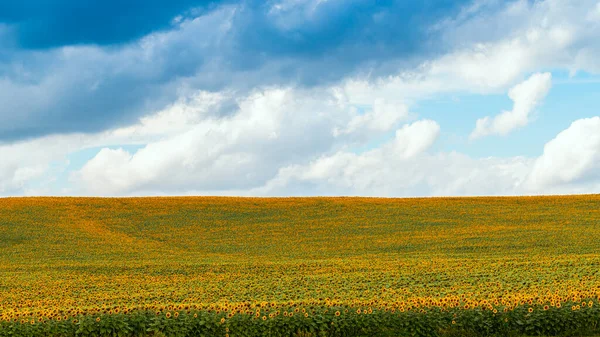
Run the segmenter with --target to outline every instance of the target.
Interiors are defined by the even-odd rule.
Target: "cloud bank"
[[[63,195],[353,195],[396,196],[449,195],[503,195],[600,192],[600,149],[598,112],[576,113],[582,106],[575,100],[558,106],[552,95],[568,96],[564,83],[580,79],[592,86],[600,72],[600,6],[596,0],[492,1],[358,1],[350,3],[338,0],[211,1],[177,0],[168,3],[107,1],[83,6],[69,0],[59,0],[49,9],[47,1],[28,0],[0,5],[0,195],[58,194]],[[474,114],[424,110],[420,107],[437,100],[460,106],[462,97],[486,102],[507,94],[513,105],[511,111],[481,103]],[[515,139],[544,141],[537,153],[503,155],[504,143]],[[541,124],[552,127],[553,133],[541,134]],[[484,152],[479,144],[492,144]]]

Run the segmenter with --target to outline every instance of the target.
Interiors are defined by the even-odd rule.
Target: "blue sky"
[[[53,195],[127,196],[134,195],[242,195],[265,196],[312,195],[420,196],[455,195],[508,195],[600,193],[600,2],[556,0],[372,1],[317,0],[221,1],[180,0],[120,1],[27,0],[0,3],[0,172],[0,196]]]

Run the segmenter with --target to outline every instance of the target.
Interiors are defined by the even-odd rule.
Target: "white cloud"
[[[390,105],[377,100],[362,125],[356,125],[356,115],[335,97],[323,94],[315,96],[315,92],[306,93],[289,89],[268,89],[239,100],[239,112],[226,118],[204,119],[185,132],[171,135],[150,143],[133,154],[123,150],[103,149],[80,170],[71,176],[72,185],[81,187],[80,193],[110,195],[163,192],[175,193],[193,190],[238,190],[258,188],[276,175],[279,168],[309,160],[346,145],[352,136],[334,135],[334,130],[342,125],[355,126],[366,134],[376,135],[391,127],[407,114],[405,106]],[[371,152],[381,156],[404,160],[414,157],[431,146],[439,134],[439,125],[433,121],[423,120],[398,128],[393,141]]]
[[[176,102],[155,113],[144,116],[139,119],[138,123],[128,126],[105,131],[101,136],[104,140],[106,145],[131,144],[144,144],[171,136],[184,133],[188,131],[204,120],[209,120],[213,118],[226,117],[219,114],[233,101],[233,94],[226,92],[218,92],[198,91],[186,99],[185,97],[181,98]],[[232,113],[225,110],[225,114]]]
[[[72,144],[73,136],[59,136],[51,136],[9,144],[0,144],[0,188],[0,195],[19,195],[34,190],[42,190],[47,186],[42,186],[54,178],[52,175],[57,173],[53,166],[60,165],[61,167],[66,165],[66,154],[76,148]]]
[[[520,157],[505,159],[501,158],[477,159],[456,152],[431,154],[423,153],[408,160],[387,157],[380,152],[371,152],[358,155],[346,152],[339,152],[304,165],[298,165],[282,168],[276,177],[270,181],[263,187],[251,191],[257,195],[352,195],[396,197],[415,196],[496,195],[519,195],[519,186],[529,171],[532,160]]]
[[[477,120],[475,129],[471,134],[469,138],[473,140],[482,137],[489,135],[506,135],[516,129],[527,125],[530,121],[530,115],[546,96],[551,86],[551,73],[536,73],[531,76],[525,81],[511,88],[508,93],[509,98],[514,102],[512,111],[504,111],[493,118],[485,117]]]
[[[141,174],[141,172],[132,172],[127,164],[131,161],[132,155],[121,148],[114,150],[107,148],[103,148],[99,152],[93,159],[86,163],[84,169],[86,174],[82,175],[80,183],[97,186],[98,189],[103,190],[109,187],[111,191],[115,191],[125,190],[132,182],[135,177],[133,174]]]
[[[396,131],[394,141],[382,147],[389,157],[398,157],[404,159],[409,159],[426,150],[432,145],[439,135],[440,127],[435,121],[429,120],[421,120],[405,126]]]
[[[177,137],[151,144],[133,155],[121,150],[104,149],[71,178],[75,184],[85,187],[85,191],[96,194],[109,195],[162,191],[211,190],[251,189],[260,187],[277,174],[278,169],[292,162],[302,162],[328,150],[333,144],[332,134],[320,135],[330,140],[315,143],[314,139],[306,138],[304,145],[300,140],[303,134],[317,127],[326,132],[327,123],[322,125],[313,124],[308,120],[299,119],[294,122],[290,120],[291,114],[284,111],[282,107],[290,107],[291,93],[283,91],[272,91],[251,98],[243,104],[240,114],[232,120],[208,127],[204,125]],[[396,131],[395,139],[379,149],[372,150],[367,156],[397,160],[406,160],[419,154],[431,146],[439,133],[439,126],[434,121],[424,120],[407,125]],[[320,159],[318,164],[306,174],[317,175],[329,165],[337,165],[337,160]],[[277,110],[281,113],[278,121]],[[222,129],[214,132],[209,136],[212,130]]]
[[[0,194],[13,195],[33,193],[36,180],[50,174],[48,168],[55,163],[65,163],[68,155],[87,148],[105,147],[80,170],[71,174],[70,187],[54,193],[60,194],[111,195],[156,193],[175,194],[191,191],[211,191],[215,194],[221,194],[223,190],[234,189],[240,192],[256,186],[273,177],[281,166],[310,159],[357,141],[366,142],[393,128],[408,115],[407,106],[399,102],[389,102],[377,99],[364,106],[367,110],[363,123],[357,123],[357,115],[352,106],[336,97],[334,92],[323,87],[311,90],[270,88],[240,97],[231,92],[212,93],[200,91],[187,99],[183,99],[156,113],[142,117],[137,124],[98,133],[49,136],[11,145],[0,146],[0,153],[9,158],[0,163]],[[122,149],[109,149],[124,145],[140,145],[145,146],[134,154]],[[349,127],[353,132],[334,136],[334,130]],[[27,156],[27,152],[40,155]],[[412,151],[410,147],[402,151]],[[32,172],[40,172],[34,177]]]
[[[120,150],[105,149],[71,177],[74,185],[81,186],[84,193],[113,194],[122,194],[161,190],[167,193],[189,190],[214,190],[241,189],[259,186],[274,175],[279,167],[294,161],[301,161],[329,150],[337,140],[331,131],[337,126],[348,122],[350,115],[347,109],[338,105],[335,99],[326,95],[308,94],[290,89],[267,89],[239,99],[239,111],[229,116],[204,118],[184,132],[173,134],[151,142],[147,146],[133,154]]]
[[[429,120],[421,120],[404,126],[396,131],[394,139],[380,147],[361,154],[343,151],[337,152],[331,155],[325,155],[306,164],[295,164],[281,168],[276,177],[270,181],[263,187],[255,190],[256,193],[276,194],[296,191],[295,183],[313,183],[324,187],[324,194],[333,194],[346,192],[365,194],[386,194],[386,190],[402,187],[395,183],[412,174],[401,170],[412,165],[413,173],[420,171],[412,163],[420,162],[417,157],[429,149],[439,135],[440,127],[436,122]],[[317,186],[317,191],[321,191]]]
[[[540,46],[523,41],[524,37],[520,37],[496,42],[480,43],[460,49],[430,61],[424,63],[414,70],[375,79],[365,78],[348,78],[339,85],[339,92],[346,97],[351,104],[361,104],[372,101],[375,96],[388,100],[393,100],[402,97],[409,105],[416,101],[430,98],[436,95],[455,92],[481,94],[497,93],[505,90],[528,72],[538,71],[550,62],[542,63],[538,54]]]
[[[443,42],[449,46],[449,52],[438,57],[424,62],[415,69],[376,78],[348,78],[339,85],[340,95],[345,95],[351,104],[360,104],[373,100],[374,95],[390,101],[402,97],[408,104],[440,94],[457,92],[481,94],[500,93],[524,79],[525,74],[545,71],[549,69],[564,69],[574,72],[579,70],[600,74],[600,21],[596,17],[598,1],[584,0],[574,2],[566,0],[549,0],[532,2],[523,0],[511,2],[502,10],[489,13],[477,13],[479,7],[485,8],[483,4],[494,1],[482,0],[467,8],[461,19],[444,21],[434,28],[444,33]]]
[[[66,194],[101,195],[155,195],[166,194],[191,195],[361,195],[384,196],[459,195],[502,195],[599,192],[600,186],[600,117],[578,120],[545,146],[543,155],[538,158],[473,158],[461,153],[428,152],[441,133],[439,125],[433,120],[421,120],[399,127],[390,141],[378,147],[359,154],[344,149],[352,138],[334,137],[332,129],[348,124],[355,116],[335,98],[326,95],[318,96],[289,89],[269,89],[238,100],[240,111],[231,115],[197,120],[184,113],[162,111],[144,121],[164,118],[178,121],[172,125],[185,125],[181,120],[189,121],[189,126],[173,129],[134,154],[121,149],[103,149],[79,171],[72,175],[72,189]],[[49,177],[50,163],[65,160],[66,154],[107,141],[124,140],[112,132],[92,135],[55,136],[0,148],[0,154],[13,160],[0,162],[0,194],[53,194],[32,183]],[[139,122],[137,137],[145,138],[156,134],[150,123]],[[190,100],[189,107],[177,106],[176,111],[201,111],[206,102]]]
[[[336,129],[334,131],[334,135],[362,133],[385,132],[389,131],[397,127],[399,123],[409,117],[409,110],[407,105],[401,102],[394,103],[385,101],[384,99],[375,99],[372,106],[372,109],[362,114],[356,114],[349,122],[345,128],[340,130]]]
[[[600,188],[600,117],[579,120],[547,144],[541,158],[492,158],[476,159],[460,153],[428,153],[440,133],[440,126],[433,120],[420,120],[398,127],[392,139],[381,146],[359,154],[347,151],[347,143],[353,141],[353,135],[333,135],[334,128],[347,127],[355,117],[347,103],[321,89],[316,90],[321,95],[294,89],[267,89],[236,100],[240,110],[222,117],[211,114],[211,107],[217,107],[226,95],[199,94],[196,99],[181,102],[152,116],[144,117],[133,129],[86,135],[54,136],[8,146],[0,146],[0,154],[13,160],[0,162],[0,194],[52,194],[32,183],[49,178],[51,162],[64,162],[68,153],[105,143],[148,140],[148,144],[134,154],[121,149],[103,149],[79,171],[71,176],[72,187],[66,194],[101,195],[154,195],[167,194],[190,195],[355,195],[390,196],[445,195],[502,195],[599,192]],[[159,125],[165,125],[165,134],[160,134]],[[520,97],[521,89],[510,97]],[[376,127],[371,133],[380,134]]]
[[[78,151],[89,148],[137,144],[143,145],[191,130],[201,119],[214,117],[214,112],[222,109],[223,102],[230,98],[227,93],[210,93],[202,91],[186,100],[181,100],[161,111],[141,118],[138,124],[132,126],[110,130],[104,132],[87,134],[80,133],[76,134],[46,136],[14,143],[0,144],[0,195],[26,195],[76,193],[76,191],[68,188],[63,191],[52,190],[50,185],[68,166],[67,156]],[[100,158],[105,157],[105,161],[117,161],[120,152],[106,148],[100,155]]]
[[[587,193],[600,193],[600,117],[576,120],[572,125],[546,144],[543,155],[537,158],[516,157],[508,158],[486,158],[476,159],[460,153],[429,153],[421,151],[408,157],[390,155],[396,141],[385,144],[382,148],[359,154],[341,151],[317,159],[305,164],[297,164],[281,168],[276,176],[261,188],[253,189],[250,194],[261,195],[354,195],[399,197],[408,196],[507,195],[525,195]],[[403,136],[417,141],[414,135],[426,133],[429,128],[430,139],[436,134],[435,123],[430,122],[412,130],[421,132],[402,132]]]
[[[532,190],[572,187],[576,185],[585,185],[589,188],[600,190],[600,117],[594,117],[575,121],[565,130],[561,132],[544,146],[543,154],[537,159],[527,180],[527,187]]]

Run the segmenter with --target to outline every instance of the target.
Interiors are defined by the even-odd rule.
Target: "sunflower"
[[[340,316],[340,311],[336,311],[335,314],[335,316]]]
[[[225,323],[225,318],[221,318],[220,322],[223,323]]]
[[[100,316],[99,318],[98,316],[96,319],[96,322],[100,322],[101,320]]]

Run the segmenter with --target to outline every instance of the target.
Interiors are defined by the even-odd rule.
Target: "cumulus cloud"
[[[429,120],[422,120],[403,127],[396,131],[394,141],[383,147],[383,152],[387,152],[388,155],[394,157],[398,157],[402,159],[408,159],[424,151],[430,147],[438,136],[440,131],[440,127],[435,121]]]
[[[551,86],[551,73],[536,73],[523,82],[518,84],[509,90],[508,95],[510,99],[514,102],[513,109],[509,111],[504,111],[492,119],[488,116],[477,120],[475,128],[469,137],[471,140],[490,135],[505,135],[518,128],[525,126],[530,122],[530,118],[532,113],[545,97],[549,91]]]
[[[381,196],[475,195],[503,195],[598,192],[600,185],[600,117],[579,120],[546,144],[543,155],[538,158],[515,157],[505,158],[475,158],[456,152],[434,152],[430,150],[440,135],[440,125],[433,120],[420,120],[398,127],[389,141],[362,153],[349,152],[345,145],[352,135],[334,136],[333,130],[341,125],[348,125],[355,115],[332,96],[322,96],[311,100],[312,94],[290,89],[270,89],[256,92],[238,101],[239,110],[232,116],[203,118],[207,108],[228,100],[227,96],[199,93],[196,98],[147,117],[134,128],[93,135],[59,136],[0,147],[0,154],[13,160],[0,162],[0,194],[49,194],[36,182],[52,178],[51,162],[65,162],[65,155],[82,148],[131,139],[146,140],[149,144],[136,152],[104,148],[79,171],[72,173],[70,195],[257,195],[261,196],[292,195],[358,195]],[[156,139],[155,121],[174,127]],[[336,117],[329,119],[322,117],[335,112]],[[316,112],[319,118],[307,112]]]
[[[58,136],[49,136],[30,141],[14,143],[15,144],[0,144],[0,187],[0,195],[17,195],[31,193],[42,190],[47,187],[48,183],[55,178],[55,175],[67,165],[66,158],[66,154],[77,149],[73,144],[72,137]]]
[[[335,95],[335,90],[323,88],[307,90],[270,88],[242,96],[227,91],[215,93],[200,91],[157,112],[140,118],[137,124],[96,133],[48,136],[20,142],[16,145],[6,144],[0,147],[0,153],[8,158],[0,164],[7,172],[0,177],[0,185],[6,186],[0,194],[23,194],[33,190],[28,186],[36,182],[35,176],[25,181],[26,176],[21,173],[17,174],[19,183],[13,182],[16,168],[32,171],[28,167],[50,168],[53,163],[65,163],[68,155],[84,149],[104,148],[80,170],[72,175],[70,188],[55,193],[119,195],[129,193],[182,193],[210,191],[219,195],[225,189],[235,188],[240,193],[271,178],[281,165],[303,161],[337,148],[343,148],[357,140],[356,133],[360,133],[360,141],[366,143],[394,125],[385,124],[406,115],[406,107],[377,100],[364,108],[378,118],[369,122],[354,133],[335,135],[335,131],[350,125],[357,115],[355,109]],[[118,148],[123,145],[143,146],[137,153]],[[26,153],[41,153],[27,157]]]
[[[543,154],[537,159],[527,180],[527,187],[532,190],[539,190],[545,188],[573,187],[573,185],[588,185],[588,188],[600,187],[600,117],[594,117],[575,121],[565,130],[561,132],[544,146]]]
[[[209,190],[250,188],[259,186],[275,174],[278,167],[328,151],[336,140],[332,131],[337,123],[346,123],[350,115],[347,111],[338,107],[335,100],[327,100],[328,96],[311,96],[289,89],[270,89],[256,92],[238,101],[239,109],[233,116],[205,118],[186,131],[152,142],[134,154],[121,150],[104,149],[72,177],[74,184],[91,193],[116,194],[144,191],[161,190],[166,193],[188,189]]]
[[[351,134],[359,133],[386,132],[393,129],[402,121],[409,117],[409,110],[407,105],[401,102],[388,102],[382,99],[375,99],[372,106],[372,109],[361,114],[356,113],[344,129],[334,129],[334,135]]]
[[[292,194],[297,189],[296,185],[310,183],[317,186],[316,190],[302,192],[332,194],[348,192],[371,194],[375,191],[380,194],[393,187],[399,187],[392,178],[395,174],[405,176],[407,172],[402,172],[403,167],[410,166],[411,160],[429,149],[439,135],[440,127],[434,120],[420,120],[404,126],[396,131],[393,139],[380,147],[361,154],[344,151],[322,156],[306,164],[295,164],[283,167],[278,171],[277,175],[263,187],[255,189],[256,193],[278,194],[285,190]]]
[[[331,179],[344,171],[347,177],[346,187],[353,186],[359,190],[368,188],[369,183],[361,178],[362,174],[371,169],[377,170],[376,166],[387,160],[395,163],[406,162],[424,152],[433,144],[439,133],[439,125],[432,120],[423,120],[404,126],[396,131],[394,139],[381,147],[360,155],[349,152],[336,152],[331,156],[322,156],[317,158],[306,168],[294,163],[307,161],[325,151],[312,149],[303,156],[288,160],[295,155],[284,152],[289,148],[279,150],[278,154],[284,158],[273,158],[267,154],[273,151],[265,146],[261,147],[244,146],[241,142],[226,145],[223,149],[213,149],[214,156],[203,155],[199,149],[193,149],[194,143],[179,137],[168,146],[161,144],[153,144],[133,155],[121,149],[114,150],[104,149],[72,177],[75,183],[84,187],[87,193],[106,195],[114,195],[144,193],[156,193],[156,191],[172,191],[167,193],[183,194],[191,190],[223,192],[228,190],[240,194],[276,193],[281,191],[271,190],[272,180],[277,181],[278,172],[302,172],[301,177],[308,179]],[[156,155],[170,149],[171,153],[156,159]],[[205,137],[204,146],[214,147],[218,141],[208,143]],[[310,126],[296,123],[294,127],[303,129]],[[295,186],[286,186],[286,193],[292,192]],[[271,146],[286,139],[273,139]],[[227,142],[221,134],[219,142]],[[250,125],[250,129],[258,127]],[[178,172],[177,176],[171,173]]]
[[[130,153],[122,149],[103,149],[80,170],[72,174],[71,181],[85,193],[111,195],[152,192],[157,190],[174,193],[190,190],[210,190],[249,189],[258,188],[274,177],[280,167],[306,161],[342,147],[352,139],[352,135],[336,135],[334,130],[342,125],[349,125],[356,118],[346,106],[340,105],[333,95],[322,95],[289,89],[272,89],[254,93],[239,101],[239,111],[231,117],[203,119],[185,132],[172,135],[150,143],[135,153]],[[373,153],[402,160],[406,160],[424,151],[432,145],[439,133],[439,125],[433,121],[423,120],[402,127],[396,130],[393,140]],[[381,129],[375,128],[365,133],[366,137],[380,134]],[[374,105],[373,109],[377,111],[383,107]]]
[[[421,196],[494,195],[515,195],[520,193],[519,186],[527,174],[531,163],[530,159],[520,157],[504,159],[500,158],[476,159],[460,153],[423,153],[409,160],[383,156],[377,152],[358,155],[357,154],[341,152],[304,165],[298,165],[282,168],[276,177],[267,183],[264,187],[250,191],[257,195],[354,195],[396,197]]]
[[[576,121],[545,145],[543,154],[535,159],[520,156],[507,158],[475,158],[456,152],[445,152],[431,153],[425,152],[427,142],[419,142],[415,135],[429,134],[428,140],[434,138],[436,128],[434,122],[423,123],[411,132],[399,132],[402,136],[378,149],[359,154],[341,151],[319,158],[308,163],[292,165],[281,168],[275,177],[262,187],[250,192],[259,195],[358,195],[398,197],[409,196],[506,195],[525,195],[587,193],[598,193],[600,189],[600,116]],[[409,156],[392,155],[398,140],[406,137],[411,138],[417,143],[425,145]]]

